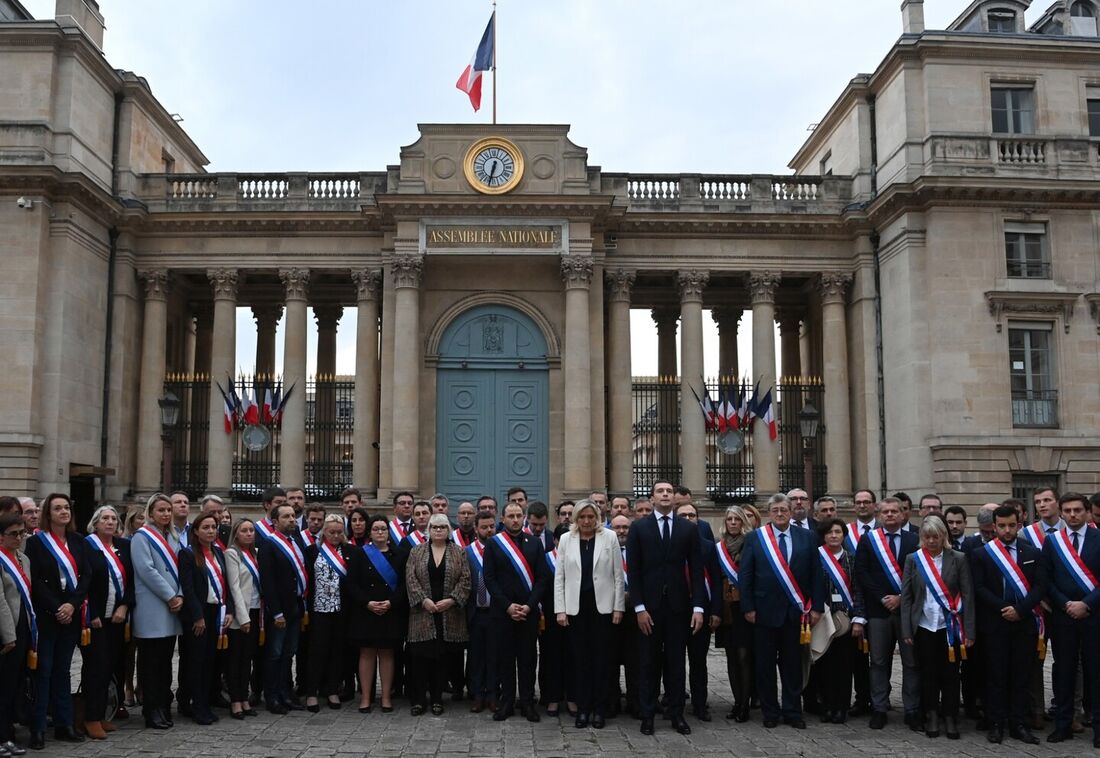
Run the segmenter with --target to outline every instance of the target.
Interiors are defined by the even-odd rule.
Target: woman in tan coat
[[[444,514],[435,514],[428,520],[429,541],[416,547],[410,552],[406,566],[406,580],[409,608],[409,632],[407,641],[413,664],[409,682],[412,715],[421,715],[425,709],[425,691],[429,691],[432,714],[443,714],[442,695],[448,671],[452,670],[457,656],[462,656],[462,646],[468,639],[465,605],[470,595],[470,566],[464,550],[450,540],[450,523]]]

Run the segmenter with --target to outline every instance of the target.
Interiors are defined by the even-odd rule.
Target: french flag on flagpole
[[[777,425],[772,397],[772,391],[770,388],[765,394],[758,407],[757,417],[761,418],[768,427],[769,437],[773,441],[777,439]]]
[[[456,83],[456,88],[466,93],[475,112],[479,110],[481,102],[482,86],[482,72],[491,70],[494,64],[494,33],[495,11],[491,16],[476,51],[469,64],[463,71]]]

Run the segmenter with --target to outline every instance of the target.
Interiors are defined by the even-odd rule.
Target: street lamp
[[[172,391],[166,391],[165,396],[157,400],[160,409],[161,419],[163,449],[162,462],[162,487],[166,492],[172,488],[172,478],[173,438],[175,429],[179,421],[181,401]]]
[[[820,412],[811,404],[807,402],[799,413],[799,424],[803,447],[803,468],[804,488],[812,503],[814,496],[812,491],[813,477],[813,465],[818,429],[820,421]]]

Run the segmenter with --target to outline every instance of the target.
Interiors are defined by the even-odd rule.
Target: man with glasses
[[[786,497],[790,504],[791,510],[791,524],[800,528],[809,530],[816,535],[817,523],[809,514],[810,500],[808,493],[804,490],[799,488],[794,488],[787,493]]]

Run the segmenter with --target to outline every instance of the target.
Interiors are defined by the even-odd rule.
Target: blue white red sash
[[[260,580],[258,566],[255,559],[252,555],[250,551],[244,548],[240,548],[239,553],[242,561],[252,577],[255,586],[258,590],[260,586]]]
[[[796,580],[790,568],[786,557],[779,547],[773,525],[769,524],[759,530],[761,543],[767,560],[789,599],[802,615],[802,629],[800,643],[807,644],[810,640],[810,630],[809,615],[812,609],[812,602],[803,592]],[[788,534],[788,538],[793,541],[793,535]]]
[[[291,563],[295,571],[299,594],[304,599],[308,593],[308,584],[304,561],[297,546],[278,531],[272,532],[271,544],[283,553]]]
[[[710,573],[708,567],[704,566],[703,573],[704,587],[708,603],[712,598],[712,582]]]
[[[533,570],[517,545],[507,532],[501,532],[493,537],[510,561],[529,591],[533,589],[535,575]]]
[[[739,564],[733,558],[723,540],[716,543],[716,551],[719,564],[730,583],[735,587],[739,587]]]
[[[178,557],[165,537],[156,529],[144,524],[136,533],[148,539],[154,551],[160,555],[169,573],[175,582],[177,592],[180,588],[178,568]]]
[[[850,579],[840,562],[826,546],[819,546],[818,553],[825,573],[830,579],[847,609],[851,612],[853,605],[853,599]]]
[[[854,556],[861,538],[863,535],[861,531],[864,524],[857,520],[850,523],[846,526],[845,546],[849,554]]]
[[[307,529],[299,530],[299,533],[305,546],[311,546],[316,545],[319,539]]]
[[[984,548],[990,555],[994,563],[1001,572],[1006,583],[1011,585],[1019,599],[1023,600],[1031,590],[1030,584],[1019,565],[1010,555],[1007,549],[999,539],[995,539],[985,544]],[[1039,636],[1039,650],[1041,657],[1045,652],[1045,621],[1040,606],[1036,605],[1032,610]]]
[[[227,610],[226,599],[226,588],[225,579],[216,555],[213,549],[199,546],[198,549],[203,551],[208,579],[219,607],[217,621],[217,629],[212,631],[219,637],[215,648],[220,650],[225,648],[226,637],[224,633]]]
[[[348,572],[346,562],[340,551],[334,548],[326,542],[322,542],[319,548],[319,552],[327,564],[343,579],[347,578]]]
[[[1033,546],[1039,549],[1043,548],[1047,535],[1043,526],[1043,522],[1039,521],[1023,527],[1019,532],[1019,536],[1022,537]]]
[[[255,522],[255,525],[257,534],[265,539],[270,539],[273,535],[275,530],[274,530],[271,522],[266,518]]]
[[[407,538],[410,543],[415,547],[425,543],[426,539],[422,533],[415,529],[413,529],[408,533]]]
[[[116,603],[121,605],[126,586],[126,577],[124,567],[120,559],[111,548],[107,547],[98,536],[93,534],[86,537],[86,541],[96,549],[102,553],[106,560],[107,568],[116,592]]]
[[[885,528],[880,528],[868,533],[872,548],[895,594],[900,594],[902,587],[902,569],[888,544]],[[898,537],[900,550],[901,534],[899,530]]]
[[[389,528],[393,544],[398,545],[407,536],[405,531],[400,522],[394,519],[389,522]]]
[[[398,575],[383,553],[373,543],[369,543],[362,548],[364,552],[377,572],[387,584],[391,591],[396,591],[398,586]]]
[[[1051,535],[1055,552],[1062,564],[1085,594],[1093,592],[1097,587],[1097,579],[1091,572],[1078,553],[1073,547],[1069,536],[1068,528]]]
[[[963,603],[961,594],[952,597],[939,569],[935,566],[934,559],[926,549],[922,548],[915,553],[916,562],[927,590],[944,612],[947,637],[949,661],[954,662],[956,647],[961,647],[962,659],[966,659],[965,648],[965,632],[963,628],[961,616],[963,609]]]
[[[59,539],[49,531],[40,532],[38,537],[55,559],[67,583],[67,589],[70,593],[75,591],[79,580],[79,571],[77,562],[69,550],[64,540]]]
[[[16,556],[0,547],[0,562],[15,584],[19,593],[22,604],[28,616],[31,635],[31,651],[37,651],[38,630],[35,612],[32,601],[30,580],[24,572]]]
[[[626,553],[625,547],[621,549],[622,559],[622,565],[624,581],[624,591],[629,591],[628,568]]]
[[[465,549],[469,546],[470,542],[465,538],[460,529],[454,529],[451,535],[452,541],[460,547]]]
[[[557,548],[545,553],[547,563],[552,574],[556,574],[557,562]]]
[[[479,539],[475,539],[466,549],[472,565],[479,575],[483,570],[484,562],[484,551],[485,547]]]

